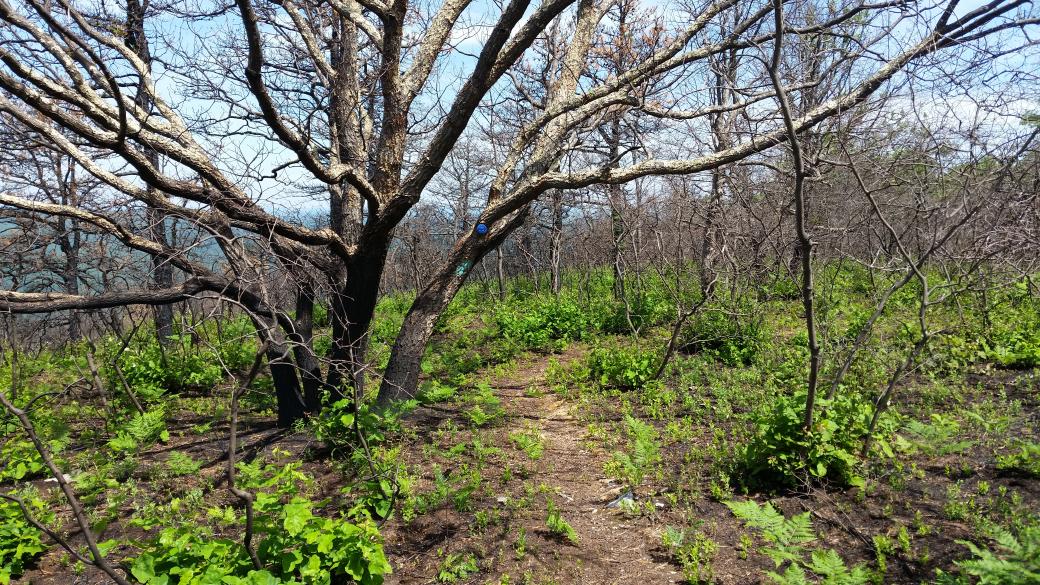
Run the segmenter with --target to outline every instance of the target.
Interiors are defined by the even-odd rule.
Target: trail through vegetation
[[[503,428],[481,436],[499,449],[485,473],[496,478],[508,468],[525,479],[521,485],[505,483],[502,490],[474,505],[486,514],[498,514],[500,521],[483,531],[471,532],[465,518],[448,520],[441,514],[417,526],[402,527],[404,550],[390,557],[402,558],[400,583],[427,583],[439,571],[441,551],[458,555],[478,549],[488,565],[480,579],[489,580],[503,574],[530,575],[547,582],[619,584],[636,582],[655,583],[676,583],[682,580],[675,568],[655,550],[658,536],[654,527],[625,516],[617,506],[607,507],[628,492],[624,485],[604,475],[603,468],[611,455],[589,438],[577,412],[579,405],[554,393],[546,380],[546,369],[551,362],[565,364],[585,359],[585,349],[573,348],[558,356],[537,356],[520,361],[516,370],[491,383],[492,390],[504,403]],[[541,500],[554,502],[562,518],[573,530],[573,539],[565,529],[555,533],[547,524],[541,510]],[[463,412],[438,410],[439,414],[458,420]],[[396,532],[389,532],[389,543],[395,543]],[[516,510],[517,502],[528,508]],[[518,535],[526,535],[519,544]],[[432,539],[426,531],[435,532]]]

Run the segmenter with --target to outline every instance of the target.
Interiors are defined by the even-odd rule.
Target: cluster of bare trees
[[[674,4],[646,4],[633,0],[570,0],[416,3],[403,0],[155,1],[0,0],[0,112],[5,138],[0,224],[4,258],[0,310],[11,314],[65,314],[70,335],[81,335],[81,318],[117,319],[126,306],[150,307],[160,337],[172,329],[174,305],[204,296],[246,311],[257,326],[275,385],[283,425],[319,408],[321,392],[357,393],[371,372],[366,360],[367,335],[380,289],[409,288],[417,293],[381,378],[379,402],[385,405],[413,393],[435,321],[471,273],[489,280],[523,272],[548,274],[557,289],[562,268],[610,264],[616,276],[651,265],[697,263],[700,279],[687,284],[710,293],[722,274],[761,277],[785,270],[802,285],[807,318],[813,318],[812,259],[850,258],[881,270],[919,274],[921,264],[939,255],[957,266],[999,258],[1024,274],[1034,270],[1037,224],[1035,126],[1002,123],[1034,106],[1037,8],[1021,0],[962,6],[960,1],[698,0]],[[314,306],[329,305],[333,344],[322,356],[313,347]]]

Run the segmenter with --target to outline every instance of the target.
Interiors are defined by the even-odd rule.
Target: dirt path
[[[644,518],[631,518],[606,505],[620,495],[622,487],[604,476],[603,467],[611,456],[601,446],[587,439],[587,427],[575,416],[577,405],[551,392],[544,377],[551,358],[543,356],[521,361],[516,372],[490,383],[508,415],[494,430],[495,446],[503,450],[503,458],[497,462],[502,468],[526,466],[529,473],[524,485],[531,503],[528,510],[508,516],[499,529],[480,534],[466,527],[467,518],[443,510],[415,520],[411,537],[401,541],[395,530],[388,533],[388,550],[395,558],[395,574],[388,583],[433,583],[449,552],[475,551],[481,562],[481,572],[457,581],[461,583],[499,583],[502,575],[509,574],[509,583],[598,584],[634,584],[649,585],[682,582],[682,577],[664,556],[659,544],[661,527]],[[576,545],[550,533],[546,526],[546,497],[553,500],[579,537]],[[539,432],[544,454],[533,462],[509,442],[509,433],[517,431]],[[526,495],[518,485],[505,485],[492,497],[481,503],[507,510],[509,499]],[[397,545],[425,541],[419,534],[433,532],[437,544],[424,551],[413,549],[400,555]],[[571,350],[555,358],[562,363],[584,357],[579,350]],[[516,540],[522,529],[526,539],[523,554],[517,552]],[[495,477],[500,471],[493,469],[484,472],[485,477]],[[538,486],[539,495],[530,497],[530,486]]]
[[[544,389],[534,396],[526,396],[524,390],[497,389],[508,410],[516,416],[536,420],[546,444],[543,467],[539,471],[540,478],[558,490],[563,515],[579,534],[578,550],[573,551],[573,561],[581,561],[574,576],[573,583],[593,583],[642,584],[675,583],[681,581],[674,567],[661,557],[659,547],[660,527],[650,525],[646,520],[627,518],[620,510],[607,508],[607,504],[621,495],[622,486],[605,477],[602,468],[611,455],[586,440],[587,429],[575,416],[576,405],[561,399],[549,390],[544,379],[548,359],[542,357],[522,372],[525,386]],[[560,357],[561,362],[582,357],[573,353]]]

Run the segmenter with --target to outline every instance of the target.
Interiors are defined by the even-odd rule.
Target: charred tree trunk
[[[501,248],[497,248],[496,269],[496,273],[499,295],[499,300],[505,302],[507,294],[506,285],[506,278],[504,262],[504,256]]]
[[[137,55],[145,66],[150,68],[151,62],[150,50],[145,32],[145,12],[144,7],[139,0],[128,0],[126,4],[126,14],[125,45]],[[157,339],[161,346],[166,347],[169,338],[173,333],[173,308],[171,304],[153,305],[153,314]],[[173,283],[173,266],[157,256],[152,256],[152,286],[157,290],[169,289]],[[166,235],[165,214],[149,206],[146,217],[150,239],[166,247],[169,243]],[[135,96],[135,102],[145,111],[151,110],[153,105],[142,80]],[[158,167],[159,156],[154,150],[148,149],[144,154],[153,166]],[[154,193],[154,189],[149,186],[148,190]]]
[[[257,317],[255,313],[250,314],[262,344],[266,346],[265,354],[270,372],[275,393],[277,412],[277,423],[279,427],[288,428],[305,417],[307,409],[302,393],[296,365],[282,330],[274,320],[268,320]]]
[[[346,269],[346,279],[340,290],[331,301],[330,314],[332,321],[332,345],[329,351],[330,365],[326,379],[328,386],[336,392],[342,392],[349,385],[359,396],[364,390],[364,372],[369,330],[377,302],[381,277],[389,247],[390,236],[386,235],[379,241],[359,249],[358,253],[349,260]]]
[[[67,235],[68,245],[64,252],[65,262],[63,268],[63,276],[64,286],[67,293],[73,295],[79,295],[79,268],[80,234],[73,221],[71,229],[73,233]],[[69,341],[77,341],[82,335],[79,312],[72,312],[69,317],[68,331]]]
[[[160,344],[165,347],[169,342],[169,337],[173,335],[173,304],[164,304],[153,306],[153,316],[155,324],[156,336]],[[160,257],[152,256],[152,285],[157,291],[173,287],[173,267]],[[163,213],[154,209],[149,209],[147,213],[150,235],[153,240],[163,245],[168,245],[165,226],[165,217]]]
[[[623,189],[620,184],[613,184],[608,186],[608,202],[610,209],[612,244],[613,291],[615,300],[620,300],[625,298],[623,244],[625,236],[625,230],[624,219],[621,214],[625,199]],[[620,164],[621,129],[619,120],[614,120],[611,125],[608,141],[609,154],[612,168],[618,168]]]
[[[293,344],[293,353],[300,372],[305,408],[307,412],[314,413],[319,411],[321,406],[321,396],[322,376],[320,366],[317,358],[313,351],[313,325],[314,293],[310,287],[305,286],[297,293],[296,306],[295,333],[289,337]]]
[[[268,347],[266,354],[276,396],[278,426],[284,428],[290,427],[297,421],[302,419],[306,416],[307,408],[304,397],[301,393],[299,379],[296,366],[293,362],[291,353],[284,340],[277,340],[280,335],[271,335],[272,342]]]
[[[551,290],[554,295],[559,295],[561,287],[561,268],[563,223],[564,215],[563,195],[561,190],[554,190],[551,195],[550,199],[552,207],[552,222],[550,236],[550,257],[551,279]]]
[[[390,359],[384,373],[377,401],[378,407],[385,408],[394,403],[414,396],[417,389],[421,363],[427,345],[432,335],[434,324],[458,291],[473,267],[491,250],[497,247],[511,231],[521,224],[526,213],[526,208],[498,229],[483,236],[472,233],[454,248],[447,261],[417,296],[405,318],[403,324],[392,349]]]

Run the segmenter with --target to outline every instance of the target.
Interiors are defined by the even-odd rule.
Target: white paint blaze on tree
[[[277,390],[281,423],[288,424],[317,406],[321,389],[357,392],[364,378],[366,341],[394,231],[421,200],[454,152],[482,144],[487,181],[466,179],[481,191],[465,193],[465,215],[480,209],[465,225],[485,224],[489,231],[461,230],[445,261],[431,271],[405,320],[382,379],[378,400],[384,405],[415,392],[420,360],[436,320],[476,263],[522,223],[531,203],[548,192],[622,183],[646,177],[708,172],[758,155],[829,119],[853,114],[909,68],[933,68],[932,54],[955,54],[966,69],[1016,49],[1038,24],[1035,6],[1014,0],[998,0],[976,8],[961,7],[957,0],[918,3],[798,0],[783,5],[783,45],[827,54],[808,69],[779,56],[772,84],[766,74],[777,29],[772,1],[700,0],[677,6],[622,0],[512,0],[501,4],[456,0],[431,5],[403,0],[305,0],[165,3],[161,6],[66,0],[0,0],[0,114],[48,143],[109,189],[111,196],[204,233],[223,257],[220,271],[165,239],[160,232],[137,233],[97,197],[58,203],[4,191],[0,205],[26,213],[63,217],[99,231],[177,273],[166,285],[86,294],[2,291],[0,307],[20,314],[137,304],[166,305],[200,294],[217,295],[248,310],[263,337]],[[311,337],[313,305],[317,297],[329,298],[333,341],[326,355],[316,355]],[[296,296],[291,312],[278,301],[270,286],[273,268]],[[785,120],[778,109],[778,93],[801,105]],[[618,10],[637,15],[645,31],[619,25]],[[602,128],[617,125],[625,143],[606,144]],[[720,99],[708,80],[725,77],[727,98]],[[722,112],[729,122],[723,140],[714,139]],[[321,221],[298,219],[300,208],[321,214]],[[610,54],[613,45],[633,50]]]

